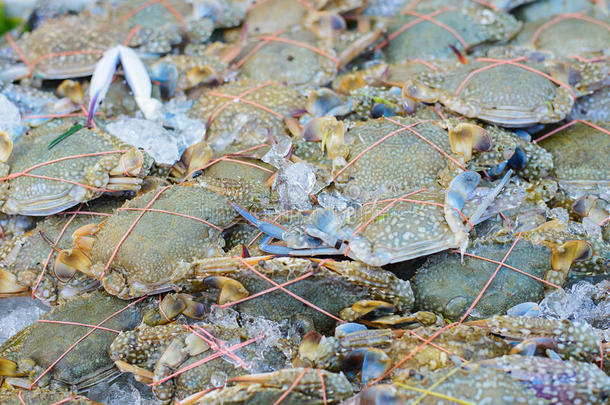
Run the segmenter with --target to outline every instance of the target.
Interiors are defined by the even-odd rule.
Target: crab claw
[[[352,322],[361,319],[374,319],[378,317],[394,314],[397,310],[393,305],[383,301],[371,300],[360,300],[353,304],[351,307],[343,309],[340,313],[340,317],[345,320]]]
[[[6,162],[10,156],[12,152],[13,147],[13,143],[9,135],[6,131],[0,131],[0,162]]]
[[[454,178],[449,185],[446,192],[444,210],[445,218],[450,228],[455,235],[460,251],[464,252],[468,243],[468,235],[463,224],[462,219],[461,211],[470,193],[478,186],[480,180],[480,176],[477,172],[467,171],[461,173]]]
[[[27,287],[20,285],[17,280],[17,276],[14,274],[1,268],[0,269],[0,297],[8,295],[22,293],[27,291]]]
[[[221,305],[247,297],[249,293],[243,286],[242,284],[235,280],[228,277],[220,276],[211,276],[204,279],[204,285],[208,287],[221,289],[218,304]]]
[[[461,123],[449,129],[449,137],[452,151],[455,153],[461,153],[464,157],[465,161],[469,161],[471,159],[473,151],[487,151],[491,150],[492,144],[492,139],[488,132],[483,127],[468,123]]]
[[[154,118],[160,107],[160,102],[151,97],[152,87],[151,81],[144,65],[135,52],[130,48],[120,45],[105,52],[103,56],[97,64],[92,77],[89,93],[90,101],[88,120],[88,125],[90,125],[94,114],[98,107],[105,97],[107,93],[117,66],[120,60],[123,67],[126,79],[134,95],[136,102],[146,118],[150,119]]]
[[[575,262],[580,262],[590,260],[594,254],[593,246],[588,242],[581,240],[570,240],[553,250],[551,258],[551,264],[552,270],[547,273],[546,278],[562,284],[567,277],[571,265]]]
[[[357,349],[351,352],[344,358],[343,365],[343,370],[349,377],[353,378],[357,372],[361,370],[361,375],[362,383],[365,384],[369,381],[376,379],[384,375],[390,368],[392,364],[392,361],[386,353],[380,349],[376,348],[364,348],[360,349]]]

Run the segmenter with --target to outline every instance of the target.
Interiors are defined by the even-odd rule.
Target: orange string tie
[[[327,400],[326,387],[322,371],[321,369],[317,369],[317,372],[319,376],[320,380],[322,396],[323,401],[323,405],[327,405]]]
[[[518,62],[526,61],[526,56],[514,59],[508,60],[504,60],[489,58],[478,58],[477,61],[482,62],[490,62],[491,64],[477,69],[469,73],[459,86],[454,95],[458,96],[467,82],[476,74],[482,71],[506,64],[524,69],[541,76],[568,90],[575,100],[577,98],[575,92],[568,84],[564,83],[541,71]]]
[[[406,194],[401,197],[391,200],[391,202],[380,210],[378,211],[362,225],[355,230],[348,240],[348,246],[344,254],[347,256],[350,248],[350,244],[353,238],[375,220],[381,216],[384,212],[388,210],[398,202],[400,201],[404,201],[403,199],[407,197],[427,190],[428,189],[419,189],[421,190],[414,191]]]
[[[120,313],[135,305],[139,302],[148,296],[144,296],[127,305],[123,308],[110,315],[99,323],[83,336],[75,342],[61,355],[38,377],[31,383],[30,390],[42,379],[44,375],[45,375],[75,347],[82,341],[90,335],[102,325],[109,320]]]
[[[300,373],[294,381],[289,387],[273,404],[273,405],[277,405],[281,403],[290,393],[298,384],[305,375],[305,374],[311,369],[307,368]]]
[[[336,174],[331,181],[334,182],[339,178],[341,174],[351,166],[366,153],[386,140],[394,136],[399,133],[403,132],[414,126],[415,126],[428,121],[419,121],[415,123],[406,126],[401,124],[396,121],[390,120],[392,122],[397,123],[403,127],[392,132],[386,135],[366,148],[361,152],[342,168]]]
[[[606,29],[610,31],[610,25],[609,25],[602,21],[585,15],[581,13],[564,13],[566,14],[561,14],[539,27],[533,35],[530,41],[533,45],[534,44],[543,31],[556,24],[561,21],[568,19],[578,19],[592,23],[601,26]]]
[[[591,122],[585,120],[575,119],[551,131],[537,139],[531,142],[535,144],[573,125],[577,123],[581,123],[591,127],[605,133],[605,134],[610,135],[610,131]]]
[[[148,384],[148,386],[154,386],[159,385],[173,378],[174,377],[208,362],[217,358],[222,355],[218,352],[217,352],[207,357],[178,370],[172,374],[152,383]],[[233,352],[241,348],[257,341],[263,338],[264,334],[261,333],[258,337],[253,338],[232,346],[227,349]]]
[[[211,123],[216,119],[218,115],[232,103],[239,101],[245,102],[244,97],[249,94],[253,92],[268,86],[276,83],[269,81],[260,84],[252,88],[245,91],[237,96],[214,92],[209,92],[205,93],[213,96],[217,96],[226,98],[230,98],[231,100],[222,105],[211,114],[210,117],[206,123],[206,130],[210,128]],[[285,117],[281,116],[282,120]],[[207,130],[206,132],[206,138],[207,136]]]
[[[480,300],[489,286],[495,278],[499,271],[504,265],[509,256],[520,239],[521,235],[522,234],[518,234],[517,237],[503,258],[501,262],[498,266],[481,291],[477,296],[471,305],[460,320],[459,322],[463,323]]]
[[[542,283],[550,286],[559,290],[561,287],[553,283],[533,275],[512,266],[506,264],[502,262],[465,252],[464,251],[463,255],[492,263],[497,264],[514,271],[529,277],[541,282]],[[451,252],[458,254],[463,254],[458,250],[452,250]]]
[[[326,311],[307,300],[303,298],[281,286],[276,282],[263,274],[257,270],[243,259],[239,258],[242,264],[252,271],[254,273],[266,281],[275,286],[287,294],[308,306],[329,317],[341,323],[345,323],[345,321]]]
[[[141,211],[154,212],[177,216],[186,218],[191,219],[204,224],[213,228],[221,232],[224,230],[220,227],[212,223],[203,219],[193,216],[165,210],[160,209],[156,209],[148,208],[150,209],[140,208],[122,207],[117,210],[134,211]]]
[[[454,322],[442,328],[435,332],[432,336],[427,339],[420,345],[414,349],[406,356],[400,361],[393,366],[380,377],[374,380],[368,384],[365,388],[368,388],[376,384],[391,374],[395,370],[401,366],[435,339],[439,336],[445,331],[454,327],[460,323]]]
[[[43,323],[48,323],[63,324],[77,326],[81,326],[96,329],[112,332],[116,334],[118,334],[121,332],[116,330],[99,326],[75,322],[65,321],[61,321],[49,320],[41,319],[36,321],[36,322]]]
[[[111,264],[118,252],[121,246],[127,238],[136,225],[142,217],[149,209],[152,205],[161,195],[164,191],[171,187],[169,184],[160,190],[151,200],[141,212],[135,220],[128,229],[127,231],[119,241],[107,263],[99,279],[101,281],[108,270]]]
[[[273,39],[279,37],[286,30],[282,29],[270,36],[266,36],[262,41],[255,45],[253,49],[248,52],[242,59],[235,63],[234,68],[237,69],[239,68],[254,54]]]
[[[388,117],[383,117],[387,120],[397,125],[401,126],[420,138],[420,139],[428,144],[451,161],[462,170],[466,171],[466,167],[454,158],[450,156],[450,155],[437,145],[423,136],[412,128],[415,125],[407,125],[400,123],[400,122]],[[426,121],[422,121],[418,123],[428,122]]]
[[[461,43],[465,50],[469,49],[467,42],[451,27],[433,18],[433,16],[423,14],[413,11],[406,10],[401,14],[405,14],[420,18],[431,23],[436,25],[444,29],[454,35],[457,40]]]
[[[453,352],[438,345],[434,343],[430,342],[429,345],[449,355],[455,356],[457,358],[463,362],[466,362],[467,360]],[[408,329],[405,329],[405,331],[413,336],[417,339],[423,342],[427,340],[416,333]]]
[[[409,29],[418,24],[426,21],[426,18],[419,17],[419,18],[409,22],[398,29],[388,36],[386,40],[385,40],[374,49],[375,52],[377,52],[382,48],[386,46],[397,37]],[[451,7],[444,7],[424,16],[430,18],[430,19],[446,12],[454,9]],[[406,14],[413,15],[410,10],[413,8],[412,4],[417,2],[414,2],[409,4],[401,14]]]

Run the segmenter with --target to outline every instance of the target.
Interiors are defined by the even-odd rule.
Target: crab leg
[[[285,230],[280,227],[269,222],[264,221],[260,220],[253,215],[249,212],[236,204],[232,202],[229,202],[232,207],[249,222],[256,227],[261,231],[270,237],[282,240]],[[268,242],[269,240],[265,241]]]
[[[267,253],[278,255],[303,256],[337,255],[343,255],[346,250],[346,245],[344,244],[338,249],[330,247],[305,248],[301,249],[290,248],[290,247],[280,245],[270,244],[271,236],[265,236],[259,246],[261,250]]]

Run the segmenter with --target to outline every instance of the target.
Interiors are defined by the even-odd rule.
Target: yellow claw
[[[466,162],[471,159],[473,151],[489,151],[492,146],[492,139],[488,132],[480,126],[468,123],[461,123],[449,129],[449,137],[452,151],[455,153],[461,154]]]
[[[80,83],[79,82],[67,79],[62,82],[58,87],[56,92],[59,97],[67,97],[76,104],[82,104],[84,100],[84,92]]]
[[[221,305],[247,297],[249,293],[243,286],[242,284],[232,278],[221,276],[213,276],[205,278],[204,285],[210,287],[217,288],[221,290],[218,304]]]
[[[13,147],[13,143],[9,135],[6,131],[0,131],[0,162],[6,162],[9,158],[12,152]]]

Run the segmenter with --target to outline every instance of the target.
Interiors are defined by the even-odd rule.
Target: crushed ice
[[[292,147],[291,139],[287,136],[280,136],[278,140],[266,154],[262,158],[262,160],[276,167],[278,171],[274,181],[273,188],[278,192],[280,203],[283,209],[289,209],[308,210],[312,208],[311,202],[309,196],[314,192],[316,185],[316,176],[313,167],[309,164],[302,162],[293,163],[289,160]]]
[[[34,300],[29,297],[12,297],[6,298],[0,300],[0,313],[4,314],[2,318],[2,324],[0,328],[0,344],[4,343],[7,339],[26,327],[34,323],[50,309],[45,306],[38,300]]]
[[[155,159],[157,164],[172,165],[179,159],[186,148],[202,140],[206,130],[199,121],[189,118],[186,114],[192,103],[176,97],[163,106],[163,113],[154,120],[121,116],[118,120],[107,125],[105,130],[131,145],[142,148]]]
[[[4,95],[0,93],[0,131],[5,131],[13,141],[25,132],[25,127],[22,122],[20,113],[18,107],[14,104]]]

